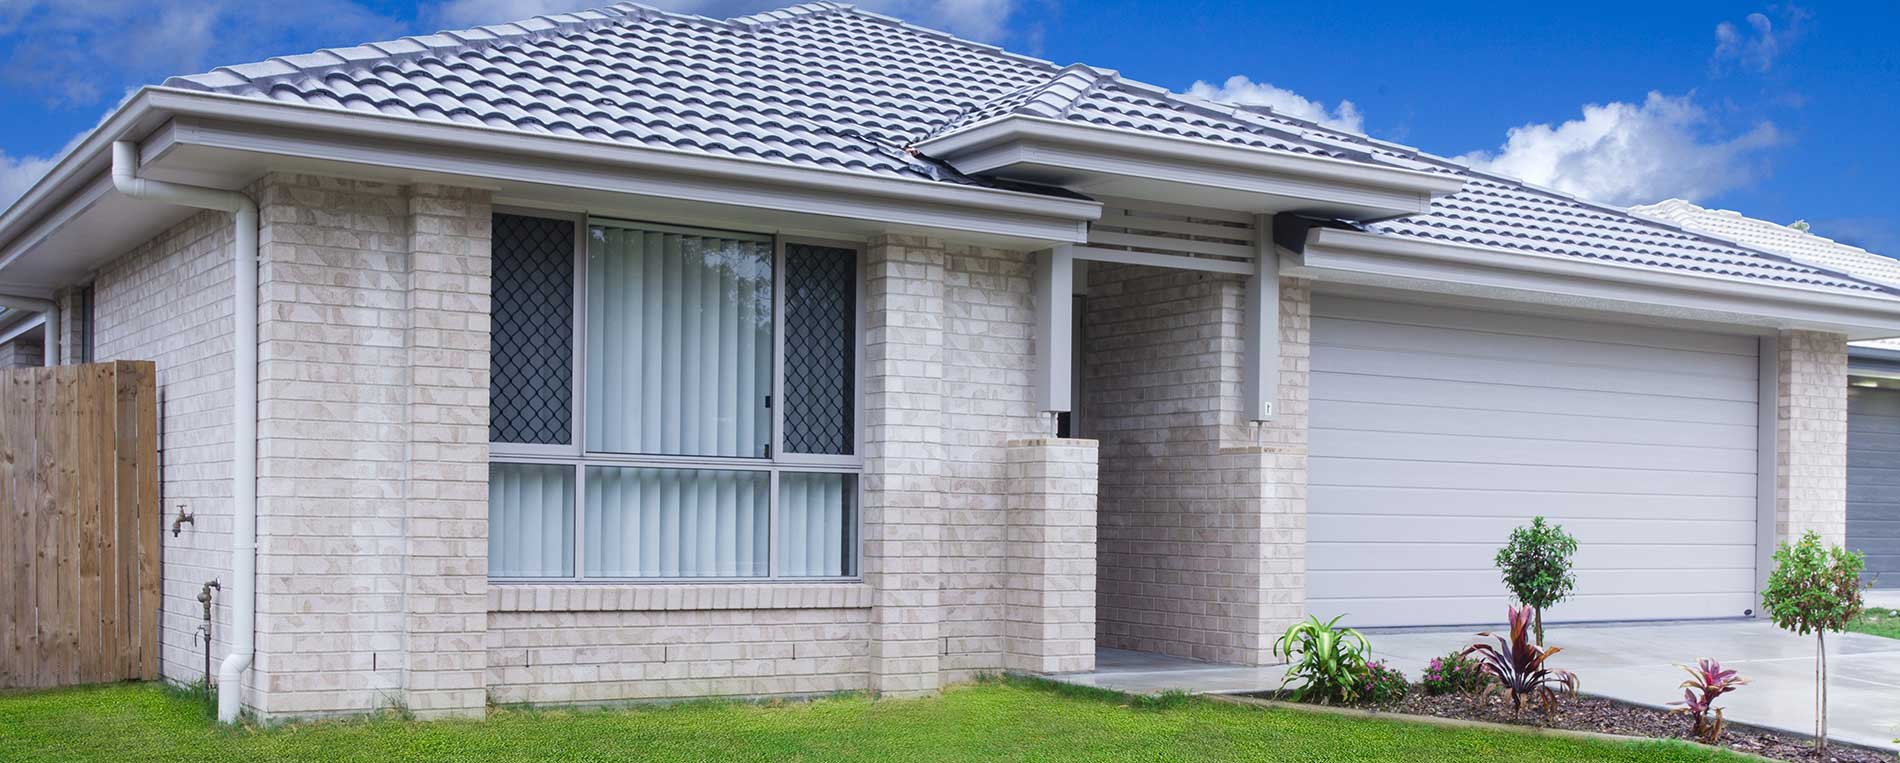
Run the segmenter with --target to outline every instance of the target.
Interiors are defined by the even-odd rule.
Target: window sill
[[[488,589],[488,611],[493,612],[648,611],[798,609],[860,609],[872,607],[872,588],[864,582],[818,582],[810,583],[760,582],[752,583],[694,584],[618,583],[573,583],[491,584]]]

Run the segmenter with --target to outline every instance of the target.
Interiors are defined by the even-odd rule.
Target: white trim
[[[34,312],[31,316],[20,321],[0,334],[0,344],[12,341],[43,325],[45,321],[45,313]]]
[[[1109,249],[1090,246],[1071,246],[1070,251],[1075,260],[1104,262],[1241,275],[1249,275],[1255,272],[1256,264],[1249,262],[1127,250]]]
[[[1272,215],[1257,215],[1254,219],[1256,261],[1249,263],[1257,269],[1248,277],[1243,297],[1244,323],[1241,339],[1244,343],[1243,388],[1242,402],[1246,419],[1256,423],[1270,421],[1275,417],[1280,368],[1280,295],[1279,260],[1274,254],[1272,239]]]
[[[1850,339],[1888,337],[1900,332],[1900,298],[1877,295],[1859,296],[1788,285],[1750,283],[1742,280],[1587,261],[1562,256],[1420,241],[1391,235],[1327,228],[1310,230],[1303,250],[1282,263],[1282,274],[1328,282],[1371,285],[1539,304],[1556,304],[1629,314],[1669,317],[1767,329],[1806,329],[1848,334]]]
[[[1008,115],[919,142],[916,147],[971,174],[992,173],[1088,189],[1094,179],[1168,183],[1289,200],[1275,205],[1312,212],[1329,212],[1353,219],[1374,219],[1428,211],[1433,198],[1455,192],[1464,186],[1464,178],[1367,162],[1139,132],[1024,115]],[[1164,186],[1155,186],[1157,199],[1174,195]],[[1265,206],[1241,211],[1267,211]]]
[[[1756,512],[1755,593],[1753,607],[1757,617],[1762,617],[1760,591],[1765,589],[1768,575],[1773,568],[1773,554],[1777,541],[1778,493],[1779,363],[1779,337],[1763,336],[1758,341],[1758,386]]]

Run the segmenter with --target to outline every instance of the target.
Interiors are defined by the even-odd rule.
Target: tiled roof
[[[1468,168],[1443,158],[1253,107],[1236,107],[1179,95],[1086,65],[1062,67],[836,3],[818,2],[726,20],[665,12],[629,3],[484,27],[280,58],[167,80],[166,85],[291,103],[869,173],[977,183],[905,148],[927,136],[963,129],[1006,114],[1023,114],[1121,130],[1444,173],[1468,179],[1465,189],[1437,200],[1428,213],[1372,224],[1369,230],[1390,235],[1856,293],[1883,293],[1884,287]]]
[[[1442,157],[1255,108],[1239,107],[1236,111],[1288,129],[1299,129],[1305,139],[1359,148],[1386,163],[1455,175],[1467,181],[1461,190],[1434,200],[1428,212],[1370,224],[1366,229],[1394,236],[1567,257],[1663,270],[1867,294],[1881,294],[1896,291],[1837,268],[1810,264],[1709,236],[1503,176],[1481,172]]]
[[[1278,139],[1231,117],[1207,114],[1158,88],[1139,85],[1088,67],[1060,67],[836,3],[819,2],[727,20],[670,13],[632,4],[269,60],[166,81],[165,85],[319,106],[835,168],[879,174],[946,179],[929,160],[906,153],[906,145],[968,114],[1005,110],[1035,97],[1074,98],[1067,118],[1108,127],[1210,139],[1280,151],[1325,153],[1316,146]]]

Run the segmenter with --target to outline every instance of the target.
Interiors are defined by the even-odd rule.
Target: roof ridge
[[[317,76],[368,61],[405,61],[431,55],[472,50],[503,42],[559,36],[579,30],[589,31],[607,26],[642,21],[662,15],[680,16],[639,3],[619,2],[612,5],[563,13],[544,14],[521,20],[411,36],[341,48],[327,48],[303,54],[273,57],[253,63],[217,67],[206,73],[168,77],[160,86],[206,90],[243,85],[253,85],[295,76]]]
[[[834,2],[830,3],[853,16],[870,21],[900,28],[925,36],[939,39],[992,55],[1039,66],[1053,70],[1059,68],[1053,61],[1010,51],[997,45],[968,39],[943,30],[912,23],[896,17],[862,8],[850,3]]]
[[[1693,209],[1689,214],[1693,217],[1696,212],[1711,214],[1734,218],[1741,223],[1773,231],[1798,238],[1809,238],[1825,244],[1858,253],[1890,259],[1896,259],[1853,244],[1843,242],[1815,233],[1810,230],[1799,230],[1788,225],[1748,215],[1735,210],[1705,207],[1683,199],[1672,198],[1641,207],[1658,207],[1672,203]]]

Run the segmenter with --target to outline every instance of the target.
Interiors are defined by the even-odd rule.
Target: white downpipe
[[[60,310],[55,302],[42,299],[9,295],[0,295],[0,306],[8,309],[40,313],[44,316],[43,365],[50,367],[59,365],[61,352],[60,335]]]
[[[113,143],[112,177],[115,188],[128,197],[233,213],[235,220],[233,259],[234,272],[233,433],[232,491],[234,500],[233,554],[230,598],[233,615],[230,630],[236,640],[218,669],[218,720],[224,723],[236,722],[241,708],[241,677],[253,662],[255,647],[256,543],[256,515],[258,215],[257,205],[243,193],[137,178],[138,146],[126,140]]]

